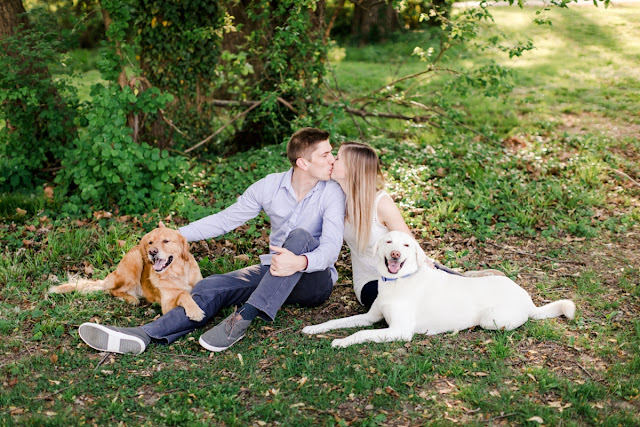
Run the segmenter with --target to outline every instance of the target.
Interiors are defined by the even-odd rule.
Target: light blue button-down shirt
[[[291,183],[293,168],[286,172],[271,174],[250,186],[233,205],[222,211],[199,220],[179,229],[188,241],[202,240],[219,236],[234,229],[255,217],[263,210],[269,216],[271,224],[270,245],[281,247],[289,233],[296,228],[303,228],[319,241],[319,245],[315,250],[304,254],[308,260],[307,272],[322,271],[329,267],[334,284],[338,277],[334,264],[342,247],[345,210],[345,197],[339,185],[333,181],[319,181],[299,203]],[[262,265],[270,265],[272,254],[260,256]]]

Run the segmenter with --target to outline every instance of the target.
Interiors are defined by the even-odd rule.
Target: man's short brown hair
[[[326,131],[309,127],[305,127],[295,132],[290,139],[287,145],[287,156],[293,166],[295,166],[298,158],[303,157],[308,159],[307,156],[310,156],[314,149],[316,144],[329,139],[330,133]]]

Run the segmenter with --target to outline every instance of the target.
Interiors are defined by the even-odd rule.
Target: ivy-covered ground
[[[409,343],[364,344],[340,350],[330,348],[330,340],[354,331],[336,331],[311,338],[300,333],[302,326],[363,311],[353,296],[348,250],[344,249],[338,264],[340,279],[329,301],[316,309],[285,307],[273,323],[255,322],[246,337],[228,352],[212,355],[197,344],[200,330],[168,346],[154,346],[138,357],[95,352],[81,343],[76,327],[87,320],[123,326],[144,324],[160,314],[160,307],[143,303],[136,308],[106,295],[47,295],[45,289],[70,274],[102,278],[160,217],[175,227],[229,204],[252,180],[287,167],[281,145],[208,163],[181,196],[195,203],[168,216],[154,212],[137,217],[97,210],[89,217],[63,218],[55,215],[60,203],[43,197],[3,196],[0,206],[0,254],[0,419],[3,425],[421,425],[425,424],[520,425],[640,425],[640,231],[639,48],[634,42],[640,34],[640,7],[620,6],[610,9],[578,8],[556,15],[553,27],[529,28],[522,11],[503,9],[493,12],[502,30],[531,34],[540,50],[515,61],[520,71],[513,99],[475,106],[473,99],[464,100],[479,122],[494,131],[491,142],[470,131],[448,136],[416,129],[404,136],[386,137],[366,126],[367,138],[379,150],[391,192],[427,254],[456,269],[499,268],[528,290],[537,304],[561,298],[572,298],[578,307],[576,318],[532,321],[512,332],[472,329],[433,337],[417,336]],[[267,247],[268,220],[262,217],[218,239],[191,245],[205,275],[254,264]],[[403,41],[399,39],[380,46],[380,55],[371,55],[370,48],[347,48],[335,72],[359,81],[353,69],[376,69],[381,81],[391,69],[388,58]],[[334,125],[333,143],[355,137],[349,117]],[[216,323],[229,313],[228,308],[212,321]]]

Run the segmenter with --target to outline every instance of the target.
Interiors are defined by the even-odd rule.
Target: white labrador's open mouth
[[[385,264],[389,273],[393,274],[397,274],[403,266],[406,260],[401,262],[398,260],[390,260],[386,258],[385,259]]]
[[[154,258],[150,260],[152,261],[154,270],[158,273],[160,273],[167,269],[172,262],[174,257],[170,255],[168,259]]]

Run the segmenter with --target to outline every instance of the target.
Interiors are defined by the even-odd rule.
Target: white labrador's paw
[[[351,345],[351,342],[347,339],[349,338],[344,338],[342,339],[334,339],[331,344],[333,348],[345,348]]]
[[[306,334],[316,334],[327,331],[326,327],[325,329],[321,324],[319,325],[315,325],[307,326],[302,329],[302,332]]]
[[[192,320],[197,322],[202,321],[205,317],[205,312],[201,309],[198,307],[197,309],[185,310],[187,317]]]

